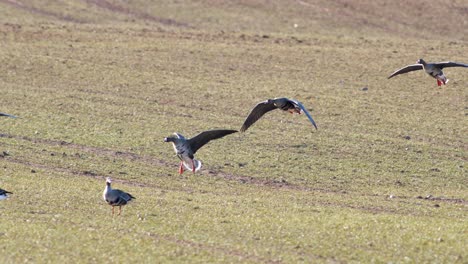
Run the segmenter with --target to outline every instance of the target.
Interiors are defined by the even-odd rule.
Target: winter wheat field
[[[395,70],[423,58],[428,61],[454,61],[468,63],[468,4],[467,0],[415,1],[404,4],[398,1],[316,0],[205,0],[191,1],[169,0],[0,0],[0,111],[20,118],[0,118],[0,187],[14,193],[6,200],[0,201],[0,263],[125,263],[468,263],[468,68],[449,68],[444,71],[451,82],[441,87],[421,70],[386,79]],[[200,172],[178,174],[179,159],[164,138],[176,131],[188,137],[210,129],[239,129],[256,102],[275,97],[295,98],[303,103],[319,125],[316,131],[305,117],[276,110],[267,114],[244,133],[233,134],[207,144],[195,154],[204,163]],[[110,207],[101,199],[106,177],[113,177],[113,186],[137,197],[119,216],[112,216]]]

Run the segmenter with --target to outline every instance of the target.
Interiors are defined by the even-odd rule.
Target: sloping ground
[[[7,22],[15,21],[16,17],[32,16],[29,21],[59,21],[77,23],[104,23],[127,22],[139,24],[147,24],[192,28],[200,30],[225,31],[225,32],[240,31],[263,33],[294,33],[347,34],[351,33],[369,36],[382,34],[407,38],[468,40],[468,3],[462,0],[456,1],[449,0],[433,1],[418,0],[412,1],[388,1],[384,0],[368,1],[354,1],[346,0],[334,1],[320,0],[316,1],[300,0],[271,1],[265,0],[238,1],[218,0],[192,1],[147,1],[143,0],[129,1],[101,0],[48,1],[0,0],[0,21]]]
[[[404,8],[395,3],[352,1],[114,1],[106,0],[70,1],[0,0],[0,111],[16,115],[18,119],[0,118],[0,187],[14,192],[10,200],[0,201],[0,263],[41,262],[232,263],[338,263],[361,262],[465,263],[468,258],[466,230],[468,191],[466,172],[468,157],[467,89],[468,69],[447,68],[448,85],[438,88],[434,80],[417,71],[387,80],[392,71],[419,58],[468,62],[465,21],[466,1],[437,2],[449,7],[433,14],[436,19],[446,18],[438,29],[431,30],[433,3],[412,2],[413,8]],[[178,159],[163,138],[176,131],[190,137],[210,128],[239,128],[250,109],[262,99],[284,95],[302,101],[316,119],[319,129],[315,130],[304,116],[294,116],[278,111],[269,113],[246,131],[210,143],[196,154],[204,165],[200,173],[177,175]],[[110,209],[100,198],[107,175],[114,178],[114,187],[133,193],[137,200],[124,208],[122,217],[110,217]]]

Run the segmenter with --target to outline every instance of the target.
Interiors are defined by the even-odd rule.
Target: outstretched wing
[[[423,65],[421,64],[412,64],[414,65],[409,65],[396,71],[389,76],[388,79],[389,79],[397,75],[402,74],[409,72],[418,70],[422,70],[423,69]]]
[[[193,153],[195,155],[196,151],[211,140],[217,139],[233,133],[238,132],[237,130],[208,130],[210,131],[205,131],[192,138],[188,140],[188,142]]]
[[[459,63],[453,62],[447,61],[449,62],[445,62],[433,63],[438,67],[442,69],[444,68],[451,67],[468,67],[468,64]]]
[[[292,100],[297,106],[301,108],[301,109],[306,115],[312,124],[316,129],[318,129],[316,124],[312,117],[305,107],[299,102],[294,100]]]
[[[264,115],[264,114],[277,108],[274,104],[273,100],[269,102],[268,100],[259,103],[254,107],[244,122],[240,130],[242,132],[244,132],[253,124]]]
[[[4,116],[13,118],[17,118],[18,117],[8,114],[4,113],[0,113],[0,116]]]

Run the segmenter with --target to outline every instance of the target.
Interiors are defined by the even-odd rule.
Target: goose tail
[[[201,161],[194,159],[193,158],[193,163],[195,168],[195,172],[201,169],[202,165]],[[186,169],[186,170],[191,171],[193,171],[192,164],[190,163],[188,163],[184,161],[183,164]]]

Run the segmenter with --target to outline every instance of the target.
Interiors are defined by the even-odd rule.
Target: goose
[[[263,101],[259,103],[253,108],[248,116],[245,120],[240,130],[242,132],[244,132],[267,112],[277,109],[281,109],[281,110],[290,112],[292,114],[296,113],[299,114],[305,113],[308,118],[314,127],[317,129],[317,126],[315,122],[312,117],[304,106],[298,101],[286,98],[273,98],[275,99],[270,99]]]
[[[0,116],[3,116],[13,118],[18,118],[16,116],[4,113],[0,113]]]
[[[183,136],[177,132],[173,133],[176,136],[168,137],[164,138],[164,142],[171,142],[178,158],[181,160],[179,167],[179,174],[182,174],[185,170],[190,170],[194,173],[200,169],[202,165],[201,161],[194,159],[194,155],[199,149],[210,141],[216,139],[221,138],[227,135],[238,132],[237,130],[210,130],[202,132],[193,138],[187,139]]]
[[[437,85],[440,86],[443,84],[445,85],[449,81],[444,74],[442,70],[443,68],[454,67],[468,67],[468,64],[447,61],[447,62],[430,63],[426,63],[423,59],[419,59],[415,64],[406,66],[398,70],[391,74],[388,78],[389,79],[397,75],[413,71],[420,70],[424,69],[426,73],[437,80]]]
[[[117,189],[112,189],[111,186],[111,182],[112,182],[111,178],[107,177],[106,180],[106,185],[105,189],[103,193],[103,198],[111,207],[112,205],[112,215],[114,215],[114,210],[115,206],[119,206],[119,211],[118,215],[122,214],[121,213],[121,207],[125,205],[133,199],[137,199],[135,197],[128,193]]]
[[[9,197],[8,194],[13,194],[13,193],[0,188],[0,200],[3,200],[8,198]]]

